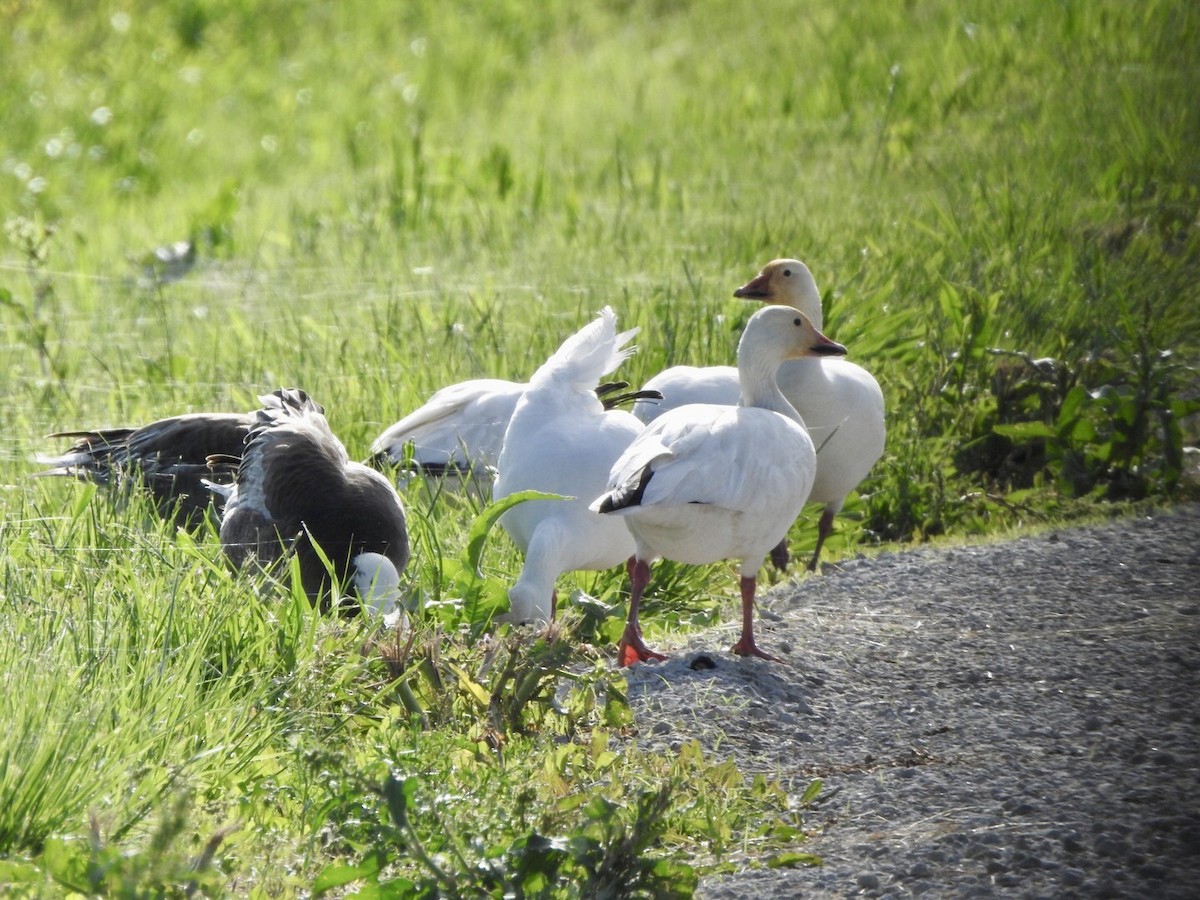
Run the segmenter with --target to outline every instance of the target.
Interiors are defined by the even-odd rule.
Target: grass
[[[802,820],[779,790],[694,751],[673,762],[638,751],[616,677],[585,648],[610,644],[625,596],[620,572],[575,579],[596,602],[568,608],[561,641],[484,641],[481,622],[519,570],[519,555],[496,534],[466,552],[479,505],[410,488],[414,588],[433,602],[410,645],[381,649],[365,624],[325,620],[283,587],[245,583],[225,572],[213,537],[173,534],[137,500],[118,506],[83,485],[28,478],[50,430],[139,422],[194,409],[251,409],[259,392],[294,383],[318,398],[355,457],[379,431],[445,383],[483,375],[521,379],[606,302],[642,334],[623,376],[636,383],[671,363],[728,363],[749,309],[730,294],[773,256],[808,261],[823,291],[827,331],[880,379],[889,404],[889,450],[841,516],[828,558],[896,542],[974,538],[1195,496],[1183,447],[1195,442],[1200,331],[1200,108],[1200,12],[1189,2],[870,3],[848,18],[836,4],[669,3],[248,3],[232,0],[37,4],[1,6],[0,202],[6,230],[0,248],[0,548],[4,567],[0,649],[9,730],[0,740],[0,881],[23,893],[292,894],[313,891],[569,894],[623,877],[629,893],[688,892],[696,874],[733,860],[803,863]],[[654,639],[716,620],[734,606],[728,567],[662,567],[644,619]],[[188,237],[198,249],[194,270],[174,281],[146,258],[151,249]],[[812,514],[792,529],[793,552],[801,559],[816,540]]]

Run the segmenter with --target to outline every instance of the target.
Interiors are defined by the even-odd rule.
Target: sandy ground
[[[814,777],[825,787],[803,820],[814,833],[797,848],[824,858],[820,867],[768,870],[750,860],[735,860],[743,871],[702,881],[699,895],[708,898],[877,896],[1196,897],[1200,886],[1200,506],[1188,506],[1101,527],[1073,529],[981,547],[917,550],[855,560],[774,589],[761,600],[759,642],[785,663],[731,657],[735,623],[693,637],[664,664],[636,666],[629,674],[641,743],[662,748],[699,738],[716,758],[732,756],[746,774],[764,772],[784,783],[797,798]]]

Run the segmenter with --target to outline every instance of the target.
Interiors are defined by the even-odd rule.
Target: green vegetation
[[[142,422],[187,410],[241,410],[278,385],[301,385],[320,401],[354,456],[365,456],[372,437],[442,384],[483,375],[522,379],[604,303],[641,328],[639,353],[621,374],[634,384],[669,364],[729,362],[749,308],[730,294],[774,256],[808,261],[825,295],[827,332],[879,378],[889,402],[889,451],[841,517],[827,559],[868,544],[980,535],[1192,496],[1200,339],[1200,8],[1186,0],[861,3],[851,17],[837,4],[636,3],[339,3],[224,0],[10,2],[0,4],[0,322],[1,648],[6,730],[0,737],[0,885],[29,894],[205,895],[359,891],[361,896],[688,894],[696,875],[726,864],[805,864],[802,816],[780,788],[688,747],[669,760],[639,750],[619,676],[604,663],[625,598],[621,572],[579,577],[559,630],[537,639],[485,634],[520,561],[474,500],[410,488],[414,592],[429,604],[411,632],[383,642],[369,624],[322,617],[286,586],[248,583],[227,573],[213,535],[177,535],[136,498],[119,505],[86,485],[28,477],[50,430]],[[728,568],[662,567],[644,619],[658,636],[713,621],[733,606]],[[153,248],[191,239],[195,260],[155,260]],[[792,530],[797,556],[812,550],[815,516]]]

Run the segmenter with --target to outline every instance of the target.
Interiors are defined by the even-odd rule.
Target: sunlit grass
[[[69,480],[29,478],[52,430],[138,423],[189,410],[251,410],[261,392],[297,384],[319,399],[353,457],[365,458],[372,438],[442,385],[476,376],[525,379],[565,337],[610,303],[642,348],[618,374],[637,384],[670,363],[729,363],[750,308],[730,295],[771,257],[806,259],[823,291],[827,331],[878,377],[888,401],[889,449],[845,509],[824,556],[832,561],[887,542],[972,537],[1095,515],[1102,501],[1165,502],[1194,493],[1179,452],[1197,437],[1195,359],[1200,346],[1199,11],[1189,2],[868,3],[849,17],[838,4],[570,3],[137,2],[9,4],[1,9],[0,143],[0,386],[0,656],[8,727],[0,739],[0,885],[96,892],[191,883],[211,893],[294,895],[321,883],[389,885],[437,877],[397,849],[416,838],[449,864],[473,832],[489,836],[488,857],[560,894],[585,857],[565,857],[533,836],[621,842],[596,820],[607,801],[625,804],[614,825],[647,838],[646,856],[713,866],[739,846],[756,857],[802,844],[784,800],[768,785],[743,783],[716,760],[667,761],[641,754],[617,711],[587,705],[619,689],[595,660],[610,647],[628,600],[622,571],[566,577],[560,584],[576,712],[564,713],[542,694],[507,709],[503,750],[479,701],[498,678],[485,620],[520,569],[519,553],[496,531],[474,561],[463,550],[482,503],[409,486],[413,596],[431,604],[406,652],[381,652],[369,625],[322,618],[292,593],[227,573],[213,534],[177,535],[136,498],[122,505]],[[643,621],[661,645],[736,608],[733,567],[658,566]],[[182,238],[196,241],[196,266],[179,280],[157,280],[146,253]],[[678,798],[652,840],[630,811],[664,787]],[[381,793],[389,775],[405,780],[417,806],[408,829]],[[523,673],[560,661],[555,648],[529,639],[518,652]],[[793,555],[804,559],[816,540],[812,509],[791,531]],[[1036,377],[1024,359],[1055,359],[1053,378]]]

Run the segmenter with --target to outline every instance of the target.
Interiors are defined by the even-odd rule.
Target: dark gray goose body
[[[404,507],[392,483],[382,473],[350,460],[344,447],[330,429],[321,407],[299,389],[284,389],[262,397],[263,407],[256,412],[247,436],[235,482],[225,506],[219,535],[225,553],[237,567],[254,564],[267,568],[291,552],[297,555],[304,589],[313,599],[328,597],[329,574],[313,544],[319,546],[343,584],[369,585],[377,577],[379,585],[395,588],[410,556]]]
[[[211,511],[219,518],[225,498],[209,489],[206,484],[232,485],[250,426],[254,420],[254,413],[194,413],[166,418],[140,427],[54,433],[49,438],[75,440],[71,447],[60,456],[40,457],[38,461],[49,468],[37,474],[75,477],[111,487],[121,493],[141,487],[149,491],[161,516],[189,529],[200,525]]]

